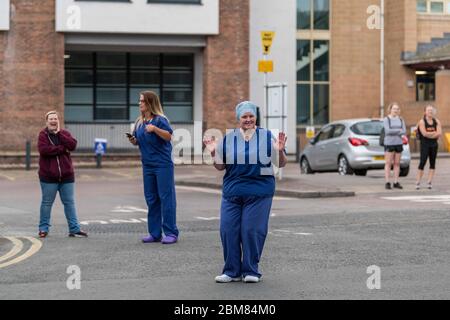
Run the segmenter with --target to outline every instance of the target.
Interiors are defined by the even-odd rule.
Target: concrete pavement
[[[298,186],[328,184],[334,187],[355,191],[355,196],[348,198],[298,198],[276,197],[273,204],[269,233],[260,266],[263,274],[263,282],[253,286],[240,283],[221,285],[213,283],[214,276],[220,273],[223,262],[219,232],[220,190],[201,187],[177,186],[178,224],[181,231],[180,242],[174,246],[142,245],[139,240],[146,232],[146,206],[143,194],[141,168],[101,169],[77,169],[76,195],[78,214],[84,226],[91,236],[87,239],[72,239],[67,237],[67,226],[60,201],[56,201],[53,211],[51,232],[37,252],[26,255],[34,246],[26,237],[36,237],[39,212],[40,192],[36,172],[16,171],[0,171],[0,259],[17,247],[7,238],[12,238],[23,246],[17,253],[0,263],[0,299],[204,299],[208,300],[245,299],[256,300],[275,299],[449,299],[450,279],[448,273],[450,262],[448,229],[450,225],[450,185],[448,162],[439,161],[434,190],[414,191],[412,176],[402,180],[406,190],[385,191],[382,172],[372,172],[366,177],[342,177],[335,173],[300,176],[296,166],[289,166],[285,173],[296,177]],[[177,167],[177,179],[202,179],[216,172],[202,167]],[[376,265],[381,268],[381,289],[371,290],[367,287],[368,267]],[[66,283],[70,276],[66,270],[71,266],[79,266],[81,271],[81,290],[69,290]],[[16,262],[2,268],[2,262]],[[14,259],[24,257],[20,262]]]

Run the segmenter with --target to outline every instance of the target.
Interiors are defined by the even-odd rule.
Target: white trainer
[[[233,278],[225,274],[223,274],[214,278],[217,283],[225,283],[234,282],[238,282],[242,280],[241,277]]]
[[[246,277],[245,275],[244,282],[247,283],[258,283],[260,280],[261,279],[255,276],[247,275]]]

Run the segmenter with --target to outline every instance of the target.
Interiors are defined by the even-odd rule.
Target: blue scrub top
[[[173,166],[172,151],[172,146],[171,141],[166,141],[153,132],[148,134],[145,129],[146,125],[151,124],[172,134],[173,131],[169,123],[168,119],[162,116],[156,116],[151,120],[145,121],[144,124],[136,128],[134,134],[137,140],[141,154],[142,163],[147,166],[160,167],[166,167]]]
[[[257,128],[256,132],[249,141],[245,141],[239,129],[236,129],[232,132],[226,135],[222,141],[218,143],[216,161],[224,163],[226,172],[223,179],[223,197],[248,196],[273,197],[275,191],[275,180],[271,156],[277,153],[271,142],[275,139],[270,131],[262,128]]]

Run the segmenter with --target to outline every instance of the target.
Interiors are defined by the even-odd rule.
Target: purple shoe
[[[170,235],[163,237],[162,242],[164,244],[172,244],[177,242],[177,237],[173,235]]]
[[[156,239],[151,235],[148,236],[143,238],[142,237],[142,242],[145,243],[161,242],[159,241],[162,239]]]

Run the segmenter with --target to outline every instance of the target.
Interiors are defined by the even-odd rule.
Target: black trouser
[[[436,161],[438,150],[438,145],[437,143],[433,143],[433,144],[421,142],[420,160],[419,169],[420,170],[424,170],[428,157],[429,157],[430,161],[430,169],[433,170],[435,169]]]

